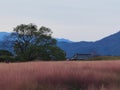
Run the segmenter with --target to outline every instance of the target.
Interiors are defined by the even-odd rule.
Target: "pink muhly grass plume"
[[[86,62],[78,61],[64,61],[62,62],[36,62],[18,63],[12,63],[8,64],[2,63],[0,65],[0,90],[82,90],[116,90],[118,89],[119,90],[120,79],[119,74],[120,76],[120,61],[84,61]]]

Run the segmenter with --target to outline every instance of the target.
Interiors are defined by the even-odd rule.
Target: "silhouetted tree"
[[[56,40],[50,35],[52,35],[52,31],[50,29],[43,26],[42,27],[38,29],[36,25],[32,24],[27,24],[29,25],[23,24],[21,24],[14,28],[13,33],[11,35],[14,39],[14,50],[18,59],[25,60],[25,61],[28,60],[33,60],[39,58],[39,59],[48,60],[53,59],[54,56],[55,60],[65,59],[65,55],[64,51],[57,47],[56,44]],[[59,58],[58,55],[55,54],[59,54],[60,56]]]

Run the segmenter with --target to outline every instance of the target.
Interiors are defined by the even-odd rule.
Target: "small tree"
[[[0,62],[13,62],[14,60],[13,54],[7,50],[0,50]]]
[[[54,46],[54,50],[57,50],[59,53],[60,54],[62,55],[60,56],[65,58],[65,55],[61,49],[56,49],[57,48],[56,44],[56,40],[53,38],[52,38],[51,34],[52,36],[52,31],[50,29],[43,26],[42,27],[38,29],[36,25],[32,24],[27,24],[29,25],[23,24],[21,24],[14,28],[13,33],[11,35],[14,39],[15,37],[14,44],[14,50],[16,54],[19,59],[21,58],[21,60],[33,60],[39,57],[41,59],[45,60],[52,59],[50,58],[51,54],[56,58],[56,60],[61,58],[56,57],[55,53],[54,55],[52,51],[50,54],[49,50],[50,52],[51,50],[50,46],[51,47],[53,48]]]

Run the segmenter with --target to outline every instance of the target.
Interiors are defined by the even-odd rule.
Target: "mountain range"
[[[77,53],[86,54],[94,53],[98,55],[106,56],[110,55],[111,56],[120,56],[120,31],[118,32],[113,34],[100,40],[93,42],[82,41],[80,42],[58,42],[58,46],[66,52],[67,57],[71,57],[75,54]]]
[[[57,45],[66,52],[66,57],[70,58],[71,57],[75,54],[77,53],[86,54],[94,53],[98,55],[106,56],[110,55],[111,56],[120,56],[120,31],[118,32],[113,34],[100,40],[93,42],[82,41],[80,42],[74,42],[63,38],[61,39],[56,38],[57,42],[58,40]],[[4,41],[5,37],[10,35],[10,33],[4,32],[0,32],[0,49],[2,49],[3,47],[2,42]],[[10,48],[6,48],[9,49],[10,51]],[[5,49],[5,47],[3,48]]]
[[[7,32],[0,32],[0,41],[1,41],[5,40],[6,36],[10,36],[11,33]]]

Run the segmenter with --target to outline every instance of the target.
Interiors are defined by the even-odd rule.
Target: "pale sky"
[[[53,32],[53,36],[57,38],[65,38],[74,41],[95,41],[112,34],[118,32],[120,29],[120,0],[0,0],[0,31],[6,31],[4,32],[12,31],[14,26],[15,27],[17,26],[15,25],[24,24],[35,23],[38,27],[43,26],[50,27]]]

